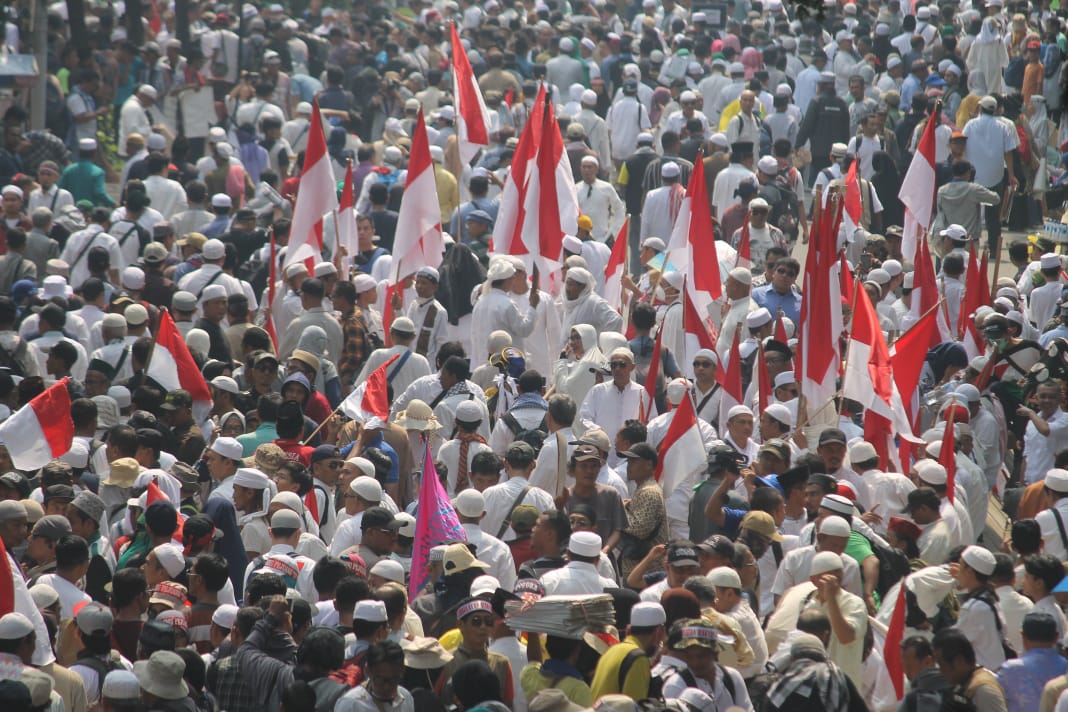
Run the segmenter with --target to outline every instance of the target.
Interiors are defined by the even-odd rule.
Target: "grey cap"
[[[92,492],[86,490],[78,493],[70,504],[94,521],[99,521],[103,515],[106,508],[105,504],[101,498]]]
[[[27,513],[25,507],[20,501],[14,500],[5,500],[0,502],[0,522],[4,522],[27,518]]]
[[[172,297],[172,308],[183,311],[196,311],[197,301],[196,296],[189,292],[185,291],[176,291]]]
[[[71,525],[65,516],[58,515],[46,515],[36,522],[31,532],[31,536],[37,536],[56,541],[65,535],[72,533]]]

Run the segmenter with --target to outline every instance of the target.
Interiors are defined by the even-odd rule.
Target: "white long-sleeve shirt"
[[[505,590],[512,590],[517,580],[516,568],[509,547],[496,537],[486,533],[476,524],[466,523],[462,525],[467,535],[467,542],[476,547],[476,558],[489,566],[488,572],[497,578]]]
[[[630,157],[637,148],[637,138],[639,133],[650,129],[651,125],[647,108],[635,97],[624,97],[613,102],[606,117],[611,143],[611,158],[616,161],[623,161]]]
[[[579,182],[576,187],[578,196],[579,207],[582,214],[589,216],[593,224],[591,235],[597,242],[602,243],[617,235],[625,218],[625,205],[613,186],[606,181],[595,179],[593,183]],[[591,270],[596,277],[598,272]]]
[[[655,401],[650,399],[644,387],[631,380],[621,389],[611,381],[594,385],[587,394],[581,405],[578,417],[585,429],[601,428],[613,438],[625,421],[629,419],[640,419],[643,408],[647,419],[657,413]],[[609,458],[609,464],[614,465],[619,461],[619,456],[613,451]]]
[[[524,339],[533,333],[536,320],[536,311],[527,303],[525,308],[518,307],[503,290],[491,288],[479,298],[472,311],[471,333],[473,346],[477,352],[485,352],[490,333],[497,330],[507,331],[512,337],[514,347],[524,350]]]

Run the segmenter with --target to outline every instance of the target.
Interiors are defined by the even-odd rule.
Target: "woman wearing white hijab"
[[[563,333],[569,333],[572,327],[579,324],[591,324],[598,332],[622,330],[622,317],[608,302],[594,292],[595,281],[589,270],[576,267],[568,269],[566,273],[562,303],[563,309],[562,319]]]
[[[578,324],[568,331],[569,343],[566,350],[569,355],[556,361],[553,371],[554,392],[570,395],[577,404],[581,404],[588,392],[597,381],[597,375],[589,369],[601,369],[605,367],[606,358],[598,346],[598,336],[595,328],[588,324]]]

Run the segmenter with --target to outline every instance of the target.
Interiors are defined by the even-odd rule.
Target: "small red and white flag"
[[[659,456],[655,476],[664,492],[672,493],[692,473],[706,467],[706,453],[692,400],[687,394],[681,401],[675,410],[670,424],[658,452]]]
[[[936,107],[928,120],[917,146],[915,154],[902,182],[898,197],[904,205],[905,211],[901,251],[904,260],[915,262],[917,248],[920,242],[925,240],[925,234],[932,224],[933,219],[937,184],[936,179],[936,144],[935,131],[940,121],[940,108]]]
[[[684,285],[682,297],[683,311],[683,327],[685,334],[686,354],[676,355],[676,359],[683,359],[679,365],[686,377],[693,379],[692,357],[700,350],[706,349],[716,352],[715,346],[718,334],[711,330],[709,320],[698,313],[688,290]]]
[[[270,232],[270,246],[269,253],[270,263],[269,268],[267,301],[268,311],[264,327],[271,339],[275,353],[278,348],[278,339],[274,313],[278,275],[278,267],[277,244],[273,228]]]
[[[758,355],[756,367],[757,371],[756,375],[757,381],[759,410],[762,411],[774,402],[774,390],[767,365],[764,347],[762,344],[758,344]]]
[[[74,426],[71,416],[71,402],[68,386],[68,379],[64,378],[41,393],[15,412],[0,425],[0,439],[7,448],[15,468],[24,471],[36,470],[70,451],[74,435]]]
[[[401,355],[396,354],[373,371],[363,383],[359,384],[339,406],[339,410],[350,418],[360,423],[366,423],[376,418],[385,423],[389,419],[388,372],[389,368]]]
[[[621,281],[627,267],[629,227],[629,215],[625,220],[616,237],[609,259],[605,268],[604,291],[604,299],[614,308],[622,314],[624,310],[623,290]]]
[[[722,388],[718,421],[722,429],[726,427],[729,411],[735,406],[743,404],[744,396],[742,385],[742,368],[739,344],[739,340],[741,329],[735,329],[731,348],[725,359],[726,363],[722,364],[715,374]]]
[[[862,227],[863,207],[861,193],[860,176],[858,175],[859,159],[854,159],[851,163],[844,178],[844,184],[845,190],[843,206],[842,224],[845,229],[844,232],[847,239],[852,236],[856,229]]]
[[[451,50],[455,119],[459,153],[462,164],[468,165],[480,149],[489,145],[490,114],[462,43],[454,22],[451,26]]]
[[[343,262],[335,259],[336,266],[342,274],[348,274],[348,267],[352,262],[353,257],[359,253],[355,205],[355,196],[353,182],[353,164],[349,160],[346,170],[343,188],[336,215],[337,241],[337,247],[345,249],[347,255]],[[334,253],[336,257],[340,254],[340,249],[336,249]]]
[[[917,247],[914,265],[914,278],[910,309],[910,313],[915,319],[937,307],[941,298],[927,239],[921,239]],[[936,318],[938,329],[925,349],[935,346],[942,342],[954,340],[949,327],[947,310],[944,305],[936,309]]]
[[[445,245],[440,224],[441,215],[437,195],[436,182],[422,110],[420,110],[413,131],[406,183],[398,214],[389,283],[395,285],[424,267],[438,267],[441,263]]]
[[[985,344],[975,325],[974,313],[983,305],[983,298],[984,290],[988,298],[989,292],[981,275],[974,248],[969,249],[969,257],[966,284],[965,300],[961,310],[958,326],[960,339],[966,351],[969,360],[985,353]]]
[[[952,404],[947,410],[947,416],[945,421],[943,437],[940,447],[938,461],[945,468],[947,476],[946,487],[946,494],[948,501],[952,504],[955,499],[955,476],[957,468],[955,448],[955,425],[956,407]],[[952,398],[950,403],[956,403]]]
[[[284,266],[303,261],[310,264],[309,273],[314,269],[314,264],[322,259],[324,216],[338,209],[336,182],[326,144],[319,107],[316,100],[313,105],[303,171],[300,178],[300,188],[293,211],[290,235]]]
[[[907,603],[906,596],[907,577],[901,580],[890,621],[885,638],[883,652],[884,662],[894,688],[897,701],[903,699],[905,691],[905,674],[903,666],[901,644],[904,638]]]
[[[195,422],[200,423],[207,417],[212,401],[209,387],[170,315],[166,310],[162,310],[155,343],[152,349],[149,362],[146,368],[146,374],[158,383],[167,391],[183,389],[189,392],[193,401],[193,413]]]

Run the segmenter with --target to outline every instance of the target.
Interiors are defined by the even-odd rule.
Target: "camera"
[[[740,474],[741,470],[747,463],[745,455],[736,451],[728,446],[722,445],[713,448],[708,455],[707,462],[709,474],[715,474],[719,472],[728,472],[735,475]]]

